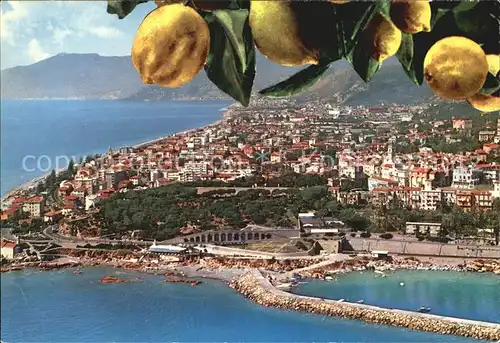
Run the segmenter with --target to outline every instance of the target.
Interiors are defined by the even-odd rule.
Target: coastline
[[[202,126],[182,131],[169,134],[168,135],[154,138],[131,145],[132,148],[136,149],[153,144],[172,137],[188,134],[200,130],[218,125],[223,122],[224,114],[231,109],[234,104],[231,104],[218,110],[221,114],[221,118],[212,123]],[[0,208],[8,207],[9,202],[13,197],[17,197],[19,193],[26,192],[35,187],[40,182],[44,182],[50,174],[50,171],[40,176],[35,177],[7,191],[0,199]],[[68,100],[72,101],[77,100],[84,101],[90,99],[30,99],[33,100]],[[192,101],[190,100],[177,100],[180,101]],[[197,100],[200,101],[211,101],[209,100]],[[23,101],[28,99],[18,99]],[[112,99],[102,99],[105,100],[114,100]],[[101,154],[105,154],[104,150]]]
[[[267,307],[274,307],[280,309],[318,314],[328,316],[359,320],[369,323],[387,325],[397,327],[404,327],[411,330],[426,331],[441,334],[461,336],[484,340],[496,341],[500,340],[500,324],[454,318],[401,310],[384,308],[368,305],[344,302],[314,297],[309,297],[288,293],[278,289],[260,272],[255,270],[243,275],[231,282],[230,287],[255,303]]]
[[[76,268],[72,273],[77,274],[82,273],[81,268],[114,268],[124,272],[145,273],[164,277],[163,282],[180,282],[196,286],[202,282],[194,279],[211,279],[221,281],[229,287],[255,303],[262,306],[286,310],[311,313],[333,317],[360,320],[368,323],[407,328],[411,330],[424,331],[447,335],[453,335],[485,340],[495,341],[500,339],[500,324],[388,308],[316,297],[297,295],[277,288],[278,284],[286,281],[297,268],[288,272],[279,269],[285,262],[277,260],[225,258],[203,258],[197,257],[182,261],[177,260],[172,256],[168,256],[168,261],[153,263],[154,260],[139,261],[131,257],[137,254],[123,252],[110,255],[103,252],[78,251],[77,255],[83,256],[68,257],[51,262],[34,262],[26,264],[25,268],[37,268],[41,270],[50,270],[64,268]],[[374,267],[378,270],[400,270],[404,269],[425,270],[490,272],[491,268],[484,270],[488,263],[500,268],[500,261],[474,261],[468,266],[457,267],[457,265],[439,264],[433,267],[429,262],[418,262],[414,259],[404,259],[393,261],[376,260],[365,258],[356,258],[343,262],[335,262],[326,265],[316,261],[311,265],[312,269],[298,272],[302,278],[321,278],[325,274],[317,271],[333,270],[339,273],[347,273],[360,270],[370,270]],[[133,282],[133,279],[120,277],[117,271],[118,276],[110,275],[97,281],[103,283],[122,283]],[[471,267],[481,262],[483,266]],[[121,260],[115,257],[121,255]]]

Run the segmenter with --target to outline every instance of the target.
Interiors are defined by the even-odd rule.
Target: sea
[[[311,314],[267,308],[254,304],[219,281],[202,279],[203,283],[195,287],[184,284],[162,282],[163,277],[101,268],[86,268],[81,275],[76,275],[69,269],[46,272],[31,270],[6,273],[1,274],[1,340],[8,343],[15,342],[332,342],[479,342],[467,338],[416,331],[386,326],[369,324],[354,320],[340,319]],[[444,296],[440,289],[440,280],[435,284],[429,281],[419,294],[420,300],[433,299],[437,291]],[[131,283],[111,284],[100,284],[97,279],[106,275],[117,275],[131,280]],[[474,275],[465,275],[464,288],[472,287],[488,299],[492,299],[493,295],[486,295],[480,281],[474,286]],[[446,296],[448,302],[459,301],[463,294],[451,291]],[[409,302],[413,295],[407,288],[397,288],[397,295],[405,292]],[[354,286],[349,298],[356,299],[362,296]],[[452,273],[442,273],[443,277],[432,274],[437,279],[454,277]],[[422,278],[430,276],[423,271]],[[140,275],[143,280],[135,280]]]
[[[0,104],[1,122],[1,136],[0,140],[1,152],[1,161],[0,165],[1,179],[0,189],[2,195],[19,185],[49,172],[53,169],[65,168],[70,159],[78,160],[82,156],[106,152],[110,147],[116,149],[120,147],[132,145],[171,134],[207,125],[221,119],[221,109],[230,105],[231,101],[181,101],[159,102],[138,102],[109,100],[89,101],[63,100],[2,100]]]
[[[395,272],[387,272],[385,277],[373,272],[355,272],[339,275],[335,281],[309,280],[304,284],[299,284],[294,293],[309,296],[317,296],[329,299],[343,299],[347,301],[356,302],[362,300],[364,304],[414,311],[422,307],[430,308],[432,314],[490,322],[500,323],[500,276],[490,273],[452,272],[407,270],[399,270]]]

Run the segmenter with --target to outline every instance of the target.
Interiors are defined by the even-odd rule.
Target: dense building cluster
[[[43,218],[45,222],[55,221],[64,216],[71,216],[94,209],[100,200],[108,198],[114,193],[160,187],[173,183],[197,183],[201,185],[217,182],[219,186],[258,175],[264,180],[260,187],[267,187],[265,181],[292,171],[299,174],[324,176],[334,199],[341,204],[382,206],[396,203],[402,207],[421,210],[435,210],[445,205],[456,206],[464,211],[490,210],[495,198],[500,198],[500,122],[495,116],[492,121],[476,123],[470,118],[433,119],[426,115],[429,108],[419,106],[335,107],[314,102],[300,105],[275,106],[265,101],[248,108],[233,106],[226,110],[222,120],[212,125],[176,134],[132,147],[123,147],[117,150],[110,149],[106,154],[85,159],[82,163],[75,165],[70,177],[60,182],[52,192],[34,192],[11,198],[9,206],[2,212],[2,219],[7,220],[20,212],[33,218]],[[449,152],[450,147],[457,147],[459,151]]]

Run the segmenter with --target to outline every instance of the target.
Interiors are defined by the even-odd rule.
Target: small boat
[[[286,290],[291,289],[291,287],[294,285],[291,283],[283,283],[278,285],[275,287],[282,290]]]
[[[325,279],[326,280],[330,281],[334,279],[332,276],[326,276]]]
[[[77,275],[81,274],[83,273],[79,270],[75,270],[73,273]]]
[[[423,313],[427,313],[431,311],[431,308],[422,306],[422,308],[421,306],[418,310],[418,312]]]

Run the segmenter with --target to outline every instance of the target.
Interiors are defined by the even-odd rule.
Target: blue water
[[[377,325],[370,325],[359,321],[339,319],[261,307],[247,300],[220,282],[207,280],[197,287],[181,284],[170,284],[161,282],[162,276],[145,275],[144,280],[126,284],[101,284],[97,281],[101,276],[116,274],[114,269],[84,269],[82,275],[74,275],[69,269],[49,272],[25,271],[1,274],[1,339],[5,342],[150,342],[363,342],[475,342],[469,339],[453,336],[447,336]],[[119,276],[133,279],[140,274],[127,273]]]
[[[121,146],[134,144],[173,133],[210,124],[221,118],[220,109],[228,106],[231,102],[225,101],[128,102],[120,101],[33,101],[1,100],[1,194],[33,178],[44,174],[55,168],[58,160],[64,165],[65,159],[57,156],[67,156],[71,159],[91,154],[106,152],[109,147],[117,148]],[[27,156],[33,156],[26,159],[23,167],[23,159]]]
[[[335,282],[331,281],[309,280],[307,284],[301,284],[295,292],[302,295],[317,296],[333,299],[347,299],[353,302],[364,299],[364,303],[389,308],[396,308],[414,311],[422,306],[430,307],[433,315],[434,314],[500,323],[500,276],[489,273],[480,274],[476,273],[445,272],[435,271],[416,271],[404,270],[389,274],[384,279],[371,272],[354,272],[339,276]],[[399,285],[403,282],[404,286]]]

